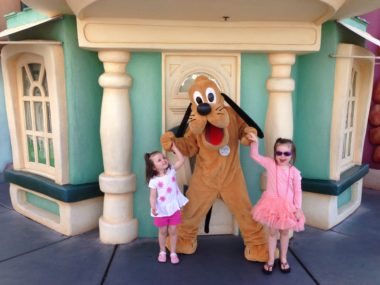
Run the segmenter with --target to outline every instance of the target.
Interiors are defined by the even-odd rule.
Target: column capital
[[[268,58],[271,65],[293,65],[295,62],[295,54],[293,53],[272,53],[271,55],[270,53]]]
[[[122,63],[128,63],[130,59],[130,53],[129,51],[117,50],[102,50],[98,52],[98,56],[99,60],[103,62]]]

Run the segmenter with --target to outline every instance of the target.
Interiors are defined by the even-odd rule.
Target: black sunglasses
[[[286,152],[277,151],[275,152],[276,156],[283,156],[281,155],[287,156],[287,157],[292,155],[292,152],[284,151]]]

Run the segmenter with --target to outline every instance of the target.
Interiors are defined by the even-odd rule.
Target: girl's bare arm
[[[184,163],[185,160],[183,155],[177,147],[173,141],[172,150],[176,157],[176,163],[175,161],[174,166],[175,170],[179,169]]]
[[[158,190],[154,188],[150,188],[150,204],[152,211],[152,213],[155,217],[158,214],[156,208],[157,191]]]

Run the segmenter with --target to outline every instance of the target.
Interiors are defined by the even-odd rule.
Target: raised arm
[[[173,142],[171,150],[172,150],[176,157],[176,162],[174,164],[174,169],[176,170],[180,168],[184,163],[185,160],[184,157],[181,152],[177,147],[175,143]]]
[[[250,143],[250,157],[254,160],[259,164],[265,168],[268,168],[272,162],[272,159],[268,158],[269,157],[261,156],[259,153],[259,141],[255,133],[249,133],[246,135]]]
[[[168,151],[172,150],[172,144],[175,143],[177,147],[181,152],[184,156],[190,157],[198,153],[199,149],[196,140],[195,136],[189,131],[191,130],[187,130],[187,131],[184,136],[185,137],[176,138],[173,132],[166,132],[162,135],[160,140],[163,147],[166,151]]]

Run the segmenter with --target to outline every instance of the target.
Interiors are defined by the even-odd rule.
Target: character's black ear
[[[259,138],[263,138],[264,136],[264,134],[260,127],[254,122],[252,118],[241,109],[232,99],[225,94],[223,93],[221,93],[225,100],[234,110],[248,125],[256,129],[257,131],[257,135]]]
[[[191,113],[191,103],[190,103],[185,113],[180,125],[179,126],[172,129],[172,130],[175,134],[176,137],[183,137],[184,134],[187,128],[188,123],[188,119]]]

